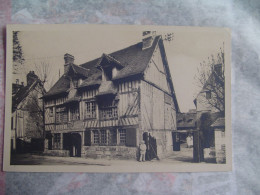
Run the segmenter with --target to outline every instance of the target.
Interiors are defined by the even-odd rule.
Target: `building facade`
[[[40,98],[45,94],[45,90],[42,84],[37,75],[35,75],[34,71],[30,71],[27,75],[27,84],[25,87],[23,83],[19,84],[19,80],[16,81],[16,83],[12,84],[12,107],[11,130],[11,147],[12,151],[21,152],[26,152],[30,151],[32,141],[35,139],[44,139],[43,112],[43,103]],[[37,149],[37,145],[36,147],[33,149]]]
[[[179,110],[170,73],[162,38],[151,32],[146,32],[141,42],[110,54],[104,54],[99,58],[93,60],[78,66],[74,64],[74,57],[69,54],[65,54],[64,74],[48,92],[44,97],[45,121],[45,129],[46,135],[45,148],[45,152],[51,155],[70,156],[77,156],[95,158],[128,159],[136,159],[138,156],[138,148],[140,141],[144,140],[147,145],[147,158],[151,159],[155,157],[160,158],[172,151],[172,132],[176,130],[176,114]]]
[[[218,62],[211,65],[210,73],[209,77],[205,81],[204,85],[194,101],[196,107],[197,115],[197,127],[200,133],[200,136],[197,136],[196,140],[201,146],[204,150],[204,155],[205,159],[213,157],[217,163],[225,163],[225,90],[224,59],[224,53],[222,52],[220,53]],[[220,126],[218,126],[221,122],[220,128],[216,128]],[[222,158],[222,160],[219,159]]]

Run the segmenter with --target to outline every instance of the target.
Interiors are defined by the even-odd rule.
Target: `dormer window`
[[[73,79],[73,84],[74,88],[77,88],[79,83],[77,79]]]
[[[109,68],[103,69],[106,80],[107,81],[111,81],[113,77],[112,70],[112,69],[110,66]]]
[[[98,68],[102,71],[102,81],[110,81],[115,77],[117,73],[120,69],[124,68],[124,65],[123,65],[117,60],[112,56],[105,54],[104,53],[98,62],[96,66]]]

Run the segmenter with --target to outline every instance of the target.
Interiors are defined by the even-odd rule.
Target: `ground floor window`
[[[104,129],[100,130],[93,130],[92,133],[92,139],[91,143],[92,143],[95,145],[108,145],[112,146],[117,145],[126,145],[127,141],[127,130],[125,129]],[[134,135],[129,134],[129,136],[136,138],[135,137],[135,131],[133,131]]]
[[[101,144],[107,144],[107,131],[106,130],[102,130],[100,131],[101,137]]]
[[[126,142],[126,130],[124,129],[120,129],[119,132],[119,137],[120,139],[119,140],[120,144],[125,144]]]
[[[94,144],[98,144],[99,142],[99,131],[98,130],[94,130],[93,133],[93,140]]]

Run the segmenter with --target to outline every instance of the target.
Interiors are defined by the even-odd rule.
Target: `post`
[[[82,134],[82,148],[85,144],[85,131],[83,131]]]
[[[204,161],[203,146],[202,148],[201,132],[200,130],[196,130],[195,132],[194,130],[193,137],[193,158],[194,162],[200,162]]]
[[[63,150],[63,133],[60,133],[60,149]]]
[[[17,109],[16,111],[16,116],[15,129],[15,135],[14,144],[14,148],[15,154],[17,151],[17,130],[18,120],[17,122],[18,118]]]
[[[54,148],[54,134],[52,134],[52,151]]]

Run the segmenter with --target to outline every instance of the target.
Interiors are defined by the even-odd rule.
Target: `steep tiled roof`
[[[116,77],[113,78],[113,80],[119,79],[138,74],[143,73],[143,72],[147,66],[148,63],[152,56],[154,50],[157,44],[160,37],[161,36],[157,36],[154,40],[153,45],[149,48],[143,50],[142,47],[142,42],[140,42],[136,44],[118,51],[109,54],[109,56],[118,61],[124,68],[119,71]],[[101,73],[99,70],[95,70],[97,65],[101,58],[96,59],[88,62],[81,65],[79,65],[90,70],[90,74],[96,74],[101,75]],[[95,77],[97,78],[102,79],[97,76]]]
[[[99,92],[98,95],[112,94],[116,94],[117,92],[117,90],[112,81],[103,81],[100,86],[99,88]]]
[[[224,127],[225,125],[225,118],[221,117],[217,119],[211,126],[212,127]]]
[[[44,96],[45,97],[46,97],[59,94],[62,93],[67,92],[67,91],[70,87],[70,82],[69,78],[65,75],[63,75],[54,85]]]
[[[143,73],[147,66],[151,58],[155,48],[161,36],[154,37],[153,43],[151,47],[143,50],[142,47],[142,42],[133,45],[118,51],[112,53],[107,55],[107,54],[102,55],[101,57],[85,63],[78,66],[73,64],[72,67],[76,72],[83,74],[87,77],[78,88],[96,85],[100,85],[102,79],[101,75],[101,71],[97,67],[101,60],[104,56],[108,59],[115,62],[121,64],[122,68],[112,80],[115,80]],[[44,97],[55,95],[60,93],[65,92],[69,89],[69,80],[64,74]]]
[[[83,67],[75,65],[76,64],[70,64],[70,65],[73,69],[75,73],[81,75],[85,77],[88,77],[89,75],[89,70]]]
[[[17,92],[12,98],[12,110],[14,111],[21,102],[28,96],[31,91],[32,90],[38,85],[36,84],[41,84],[40,80],[38,79],[36,80],[32,83],[31,84],[20,88]]]
[[[111,56],[107,54],[104,53],[100,59],[99,60],[96,66],[97,67],[102,66],[102,63],[104,59],[107,66],[107,64],[113,65],[120,68],[120,69],[124,67],[124,65],[123,65],[117,60]]]

